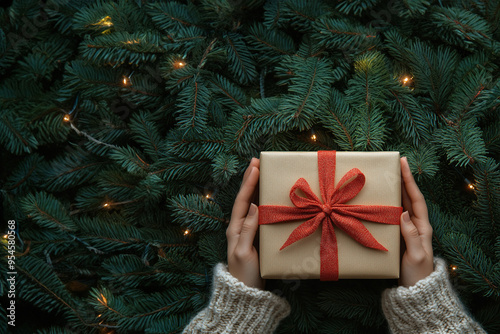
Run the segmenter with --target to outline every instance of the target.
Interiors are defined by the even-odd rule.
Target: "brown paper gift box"
[[[321,227],[312,234],[279,251],[281,247],[295,228],[306,220],[293,221],[259,226],[259,242],[260,272],[263,279],[320,279],[320,251]],[[338,257],[339,279],[358,278],[369,279],[399,278],[400,266],[400,225],[391,225],[360,220],[370,232],[388,251],[375,250],[359,244],[344,232],[334,226],[338,248]],[[357,195],[345,204],[401,206],[401,191],[400,156],[399,152],[342,152],[336,151],[335,185],[351,168],[359,168],[366,178],[365,185]],[[270,152],[261,152],[260,165],[259,205],[274,205],[293,206],[289,196],[290,189],[299,178],[305,178],[316,195],[321,198],[319,184],[317,152]]]

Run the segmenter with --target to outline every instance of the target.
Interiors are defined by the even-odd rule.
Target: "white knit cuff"
[[[418,281],[415,285],[408,287],[399,287],[385,290],[382,295],[382,307],[392,333],[404,334],[413,333],[486,333],[481,326],[469,317],[463,305],[454,291],[449,279],[445,259],[434,257],[434,271],[427,277]]]
[[[290,307],[286,299],[280,297],[270,292],[247,286],[229,273],[226,265],[222,263],[218,263],[214,269],[214,278],[211,298],[208,306],[195,316],[182,333],[273,333],[281,320],[290,314]]]

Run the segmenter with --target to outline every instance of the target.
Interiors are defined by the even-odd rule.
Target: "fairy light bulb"
[[[70,120],[70,116],[69,115],[65,115],[63,119],[65,122],[69,122]]]
[[[454,272],[455,271],[459,268],[455,265],[452,265],[451,268]]]
[[[185,237],[186,236],[189,235],[190,232],[187,228],[184,232]]]
[[[131,78],[135,71],[131,71],[133,72],[129,75],[128,76],[124,75],[123,78],[123,85],[126,86],[130,86],[132,84],[131,79]]]
[[[317,136],[314,134],[312,135],[311,136],[311,140],[316,141],[317,140]]]
[[[475,187],[471,181],[469,179],[465,178],[464,181],[466,182],[468,189],[473,190],[475,189]]]
[[[113,21],[112,23],[111,18],[110,16],[106,16],[100,20],[96,25],[99,25],[107,27],[113,26]]]
[[[206,194],[205,197],[206,199],[210,199],[211,198],[210,194]]]
[[[8,238],[8,235],[6,234],[4,234],[3,238],[6,239]]]
[[[184,61],[176,61],[175,63],[174,61],[173,67],[177,69],[183,68],[186,64]]]
[[[108,203],[104,203],[103,206],[104,207],[109,209],[110,208],[110,204]]]
[[[400,80],[403,86],[407,86],[411,84],[412,82],[413,77],[411,76],[406,75],[404,76],[403,76]]]

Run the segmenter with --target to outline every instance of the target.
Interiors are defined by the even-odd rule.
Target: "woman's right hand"
[[[264,289],[265,281],[260,277],[259,262],[259,258],[257,250],[253,244],[258,228],[258,207],[252,202],[252,198],[256,196],[256,188],[258,184],[260,171],[260,162],[258,158],[253,158],[244,174],[243,180],[239,191],[234,203],[230,223],[226,231],[226,235],[228,243],[227,253],[228,261],[228,270],[233,276],[248,286],[260,289]]]
[[[401,276],[399,280],[399,285],[408,287],[413,285],[420,280],[427,277],[434,271],[432,241],[432,227],[429,222],[427,206],[425,200],[416,183],[410,170],[406,156],[401,158],[402,188],[402,198],[404,211],[400,217],[401,223],[401,230],[406,246],[406,250],[403,255],[401,265]]]

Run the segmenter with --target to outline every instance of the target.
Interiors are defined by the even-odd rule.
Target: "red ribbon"
[[[396,225],[400,224],[400,216],[402,212],[402,207],[375,205],[354,205],[344,204],[356,196],[365,184],[365,176],[359,169],[353,168],[342,177],[338,184],[334,187],[336,163],[336,150],[331,151],[318,151],[318,173],[322,202],[312,191],[307,181],[303,178],[298,179],[290,190],[290,198],[295,207],[271,205],[259,205],[259,225],[307,219],[292,232],[287,240],[280,249],[281,250],[297,241],[310,235],[322,224],[322,231],[320,247],[321,268],[320,273],[320,280],[324,281],[333,280],[338,280],[338,253],[336,236],[333,225],[341,229],[362,245],[375,249],[388,251],[378,242],[368,230],[357,218],[380,223]],[[307,196],[301,197],[295,193],[298,188]]]

